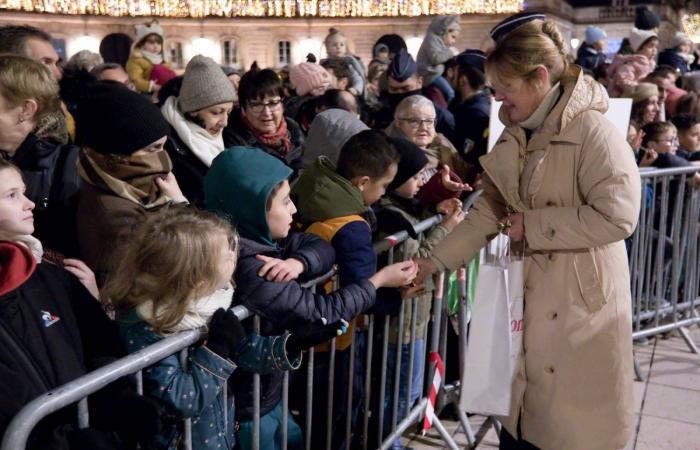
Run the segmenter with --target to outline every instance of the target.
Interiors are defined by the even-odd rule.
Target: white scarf
[[[182,320],[173,327],[167,330],[167,334],[205,327],[209,322],[214,312],[220,308],[228,309],[231,305],[234,292],[233,286],[229,283],[225,288],[219,289],[208,296],[189,302],[188,307]],[[143,303],[136,307],[136,311],[139,317],[148,322],[153,316],[153,309],[152,302],[148,301]],[[157,317],[162,314],[163,310],[161,306],[156,312],[155,316]]]
[[[43,245],[38,239],[31,235],[21,235],[14,238],[15,242],[23,245],[29,249],[33,256],[37,264],[42,263],[43,253]]]
[[[161,53],[156,53],[145,51],[142,47],[141,51],[142,55],[147,59],[154,65],[162,64],[164,61],[163,54]]]
[[[224,149],[223,135],[220,133],[215,137],[208,133],[205,129],[185,118],[178,108],[178,104],[177,97],[170,96],[161,108],[161,112],[170,125],[174,128],[178,136],[183,142],[198,159],[208,167],[210,167],[213,159],[221,153]]]

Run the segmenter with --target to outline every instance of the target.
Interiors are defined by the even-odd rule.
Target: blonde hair
[[[551,21],[533,20],[518,27],[502,38],[488,54],[485,67],[489,77],[498,80],[519,78],[529,82],[535,79],[535,71],[540,65],[548,69],[551,83],[554,84],[559,81],[568,68],[567,54],[561,34],[555,24]]]
[[[38,106],[36,113],[33,119],[37,122],[45,116],[57,110],[60,104],[58,82],[46,66],[29,58],[19,55],[5,54],[0,56],[0,94],[8,103],[12,107],[17,107],[25,101],[31,99],[35,100]]]
[[[149,323],[157,333],[167,332],[183,319],[190,301],[216,291],[221,271],[219,267],[221,252],[229,249],[220,247],[214,238],[219,234],[227,238],[231,250],[238,251],[238,235],[225,220],[211,213],[186,209],[172,209],[160,213],[150,218],[136,229],[133,238],[121,254],[118,266],[107,282],[103,290],[103,298],[109,298],[117,310],[128,310],[150,301],[153,307],[153,313]]]
[[[329,30],[329,34],[325,37],[324,41],[324,45],[327,47],[330,39],[336,36],[341,37],[345,39],[347,39],[343,33],[338,29],[333,27],[332,26]]]

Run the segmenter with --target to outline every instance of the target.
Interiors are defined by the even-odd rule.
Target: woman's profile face
[[[537,90],[533,84],[521,78],[502,78],[492,80],[491,85],[495,92],[495,100],[502,102],[501,108],[505,113],[510,121],[514,123],[519,123],[530,117],[538,107],[547,91]]]
[[[219,136],[228,123],[228,119],[233,107],[233,102],[227,102],[225,103],[218,104],[193,112],[192,116],[196,117],[199,123],[198,124],[208,132],[211,136],[215,137]]]
[[[19,146],[36,125],[36,121],[33,114],[29,115],[29,113],[23,111],[22,103],[16,106],[11,105],[4,96],[0,93],[0,150],[8,153],[13,154]]]
[[[654,121],[656,117],[659,112],[659,100],[658,96],[651,96],[646,102],[642,114],[642,123],[646,124]]]

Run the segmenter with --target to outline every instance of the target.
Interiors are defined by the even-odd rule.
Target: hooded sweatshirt
[[[455,55],[445,43],[442,38],[449,28],[453,28],[460,29],[459,16],[453,15],[451,16],[438,16],[434,18],[429,26],[424,39],[418,52],[416,61],[418,65],[419,74],[423,77],[425,86],[430,85],[435,79],[443,74],[444,70],[444,63]]]
[[[347,111],[340,109],[332,108],[317,115],[312,122],[305,143],[303,160],[305,166],[312,164],[318,156],[323,155],[327,156],[333,163],[337,162],[340,150],[348,139],[361,131],[369,129],[369,127],[356,117],[357,116]]]
[[[261,335],[267,336],[280,334],[286,329],[292,331],[334,322],[341,319],[350,320],[373,305],[376,294],[374,286],[366,280],[323,296],[301,287],[300,282],[316,278],[330,271],[335,261],[335,254],[332,247],[318,237],[305,233],[292,233],[285,239],[278,242],[273,239],[267,224],[266,211],[268,200],[274,188],[291,174],[292,170],[279,160],[259,149],[243,147],[232,147],[216,157],[204,181],[205,200],[208,209],[221,215],[236,225],[241,238],[241,248],[235,276],[236,287],[233,303],[243,305],[261,316]],[[271,282],[257,275],[263,263],[255,257],[261,254],[279,259],[296,258],[304,264],[305,270],[298,280],[287,282]],[[237,404],[236,419],[243,421],[252,420],[252,374],[243,370],[237,370],[231,381]],[[261,376],[262,390],[261,415],[268,414],[281,400],[282,374],[278,372]]]

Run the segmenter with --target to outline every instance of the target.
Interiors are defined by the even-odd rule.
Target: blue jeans
[[[425,341],[422,339],[415,341],[415,351],[413,369],[411,376],[412,383],[411,388],[410,398],[407,403],[406,394],[408,382],[408,369],[411,344],[403,344],[401,347],[401,364],[399,398],[397,412],[397,424],[400,422],[414,404],[421,396],[423,386],[425,355]],[[395,371],[396,351],[397,345],[389,345],[388,353],[387,366],[386,395],[384,399],[384,423],[383,428],[385,437],[390,433],[392,417],[393,395]],[[396,439],[392,444],[392,448],[397,450],[401,449],[400,439]]]
[[[455,92],[448,81],[443,76],[439,76],[431,83],[436,86],[443,94],[448,104],[450,103],[455,96]]]
[[[280,401],[274,409],[260,418],[260,450],[281,450],[282,446],[282,402]],[[287,440],[289,450],[302,450],[304,447],[304,440],[301,428],[296,423],[293,419],[292,415],[288,413]],[[253,436],[253,421],[248,421],[239,423],[239,429],[236,435],[237,445],[238,449],[248,450],[253,448],[252,442]]]

